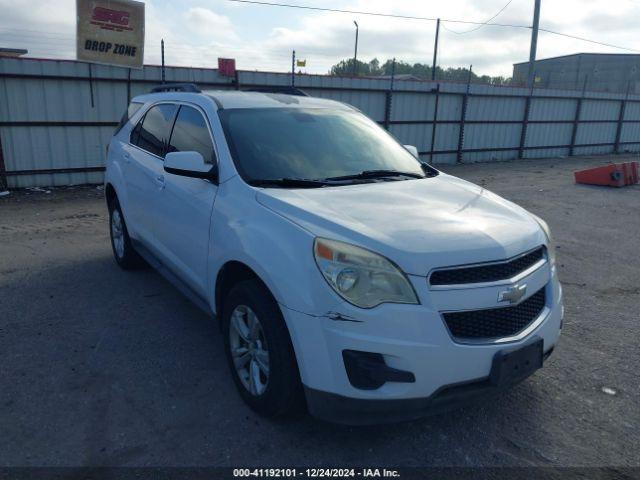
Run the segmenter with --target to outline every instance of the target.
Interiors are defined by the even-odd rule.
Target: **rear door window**
[[[132,132],[131,137],[131,143],[153,154],[163,158],[170,135],[171,128],[177,107],[175,104],[160,104],[152,107],[148,110],[143,118]]]
[[[205,119],[201,112],[194,108],[188,106],[182,105],[179,111],[176,119],[168,149],[168,152],[195,151],[201,153],[205,162],[210,163],[215,163],[215,157],[214,148],[210,133]]]
[[[131,102],[126,110],[123,114],[117,127],[114,134],[118,133],[124,126],[143,105],[143,103],[135,102]]]

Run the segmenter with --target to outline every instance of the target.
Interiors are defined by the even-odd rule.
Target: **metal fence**
[[[437,163],[471,162],[640,151],[640,96],[603,93],[500,87],[485,85],[351,78],[316,75],[295,75],[295,85],[313,96],[333,99],[351,104],[385,127],[403,143],[417,146],[422,160]],[[70,61],[22,59],[0,59],[0,186],[5,181],[10,188],[33,186],[65,185],[102,182],[107,144],[129,99],[160,83],[161,69],[157,66],[146,66],[142,71]],[[204,89],[232,89],[291,84],[291,74],[241,71],[234,79],[223,77],[214,69],[167,67],[165,73],[167,82],[195,82]]]

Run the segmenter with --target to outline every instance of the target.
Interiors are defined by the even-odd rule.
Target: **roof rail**
[[[163,92],[189,92],[200,93],[201,91],[195,84],[191,83],[169,83],[154,87],[151,91],[152,93]]]
[[[246,88],[243,88],[242,91],[258,92],[265,93],[275,93],[292,95],[297,96],[310,96],[305,92],[296,87],[290,86],[285,86],[274,85],[272,86],[258,86]]]

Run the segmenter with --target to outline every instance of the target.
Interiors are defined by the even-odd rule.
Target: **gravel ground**
[[[113,261],[108,240],[107,213],[100,187],[81,187],[38,192],[20,191],[0,200],[0,466],[80,465],[141,466],[387,465],[392,466],[640,466],[640,334],[640,255],[640,185],[621,189],[574,185],[571,171],[612,161],[608,156],[455,166],[443,170],[480,184],[546,218],[557,240],[560,274],[565,290],[566,320],[560,344],[542,371],[494,401],[417,422],[378,427],[352,428],[326,424],[305,416],[276,421],[261,419],[244,406],[235,390],[223,356],[222,340],[216,325],[152,270],[121,272]]]

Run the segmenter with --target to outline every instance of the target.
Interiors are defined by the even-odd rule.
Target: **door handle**
[[[123,156],[126,163],[130,163],[131,160],[130,155],[129,153],[125,152]]]
[[[163,175],[157,175],[155,179],[160,188],[163,189],[165,186],[165,179]]]

